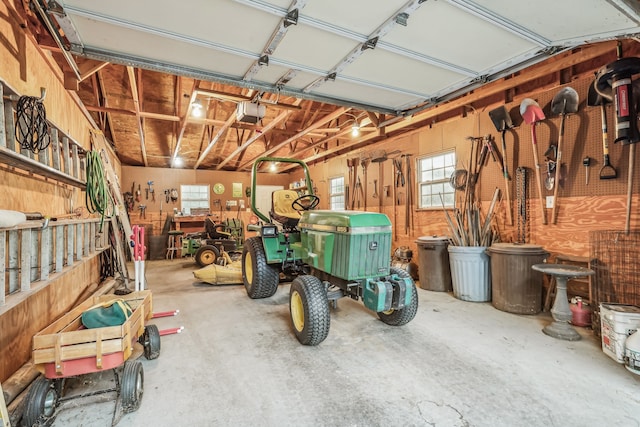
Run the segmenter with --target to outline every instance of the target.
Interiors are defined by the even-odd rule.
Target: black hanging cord
[[[36,153],[47,148],[50,144],[49,127],[46,117],[46,110],[41,98],[26,96],[21,96],[17,102],[16,111],[16,115],[17,119],[15,129],[15,135],[22,148],[30,151]]]

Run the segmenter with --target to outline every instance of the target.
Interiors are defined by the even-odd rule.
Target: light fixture
[[[191,115],[194,117],[199,118],[203,116],[203,107],[200,101],[196,99],[192,104],[191,107]]]
[[[350,122],[354,122],[353,123],[351,127],[351,133],[352,137],[356,137],[360,136],[360,127],[361,127],[357,117],[354,115],[350,113],[345,113],[346,116],[350,116],[350,118],[344,123],[346,124]]]
[[[358,137],[360,134],[360,126],[358,122],[356,120],[352,126],[352,128],[351,135],[354,137]]]
[[[183,161],[182,158],[178,157],[175,157],[173,161],[173,166],[176,167],[181,167],[183,165]]]
[[[277,170],[276,162],[273,162],[271,163],[269,168],[270,172],[274,173],[278,171]]]

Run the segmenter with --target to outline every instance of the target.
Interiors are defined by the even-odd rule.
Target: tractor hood
[[[386,215],[379,213],[351,211],[317,210],[304,212],[299,222],[300,229],[309,229],[341,233],[371,232],[374,227],[378,232],[391,231],[391,223],[389,219]]]

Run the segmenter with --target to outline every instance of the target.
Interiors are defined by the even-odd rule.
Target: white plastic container
[[[640,307],[632,305],[605,303],[600,303],[601,330],[602,346],[603,352],[619,363],[624,363],[625,347],[626,338],[640,328]]]

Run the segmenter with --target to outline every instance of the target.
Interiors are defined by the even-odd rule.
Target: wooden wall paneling
[[[0,291],[1,289],[0,298],[0,306],[3,306],[5,303],[5,296],[9,291],[8,286],[7,275],[8,277],[6,266],[7,250],[6,252],[7,246],[6,242],[7,238],[7,232],[3,230],[4,231],[0,231]]]
[[[42,285],[35,283],[29,295],[20,302],[9,309],[0,309],[0,348],[11,349],[11,357],[0,357],[0,381],[4,381],[31,357],[31,343],[33,335],[38,332],[75,306],[77,297],[92,283],[97,283],[99,279],[99,254],[95,253],[86,262],[78,263],[64,273],[52,278],[51,282]]]

